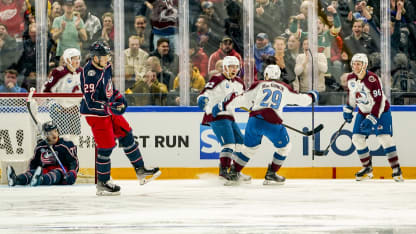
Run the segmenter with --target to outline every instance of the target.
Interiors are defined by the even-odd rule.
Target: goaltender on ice
[[[86,121],[90,126],[96,142],[98,154],[96,159],[97,177],[98,177],[96,194],[99,196],[108,195],[120,195],[120,187],[110,181],[111,162],[110,157],[113,150],[116,145],[115,139],[118,139],[120,145],[136,171],[136,174],[142,185],[146,183],[145,176],[152,176],[151,179],[158,177],[161,173],[158,168],[146,169],[138,145],[133,136],[132,129],[129,124],[123,116],[127,106],[127,102],[123,95],[112,85],[112,67],[110,61],[110,50],[107,44],[101,41],[97,41],[92,44],[90,48],[90,52],[91,58],[84,67],[81,76],[81,88],[83,95],[80,111],[82,115],[86,115]]]
[[[41,140],[36,146],[34,156],[30,161],[28,170],[22,174],[16,175],[12,166],[8,165],[7,168],[7,177],[9,186],[22,185],[26,185],[30,184],[31,186],[46,185],[71,185],[75,183],[79,167],[77,155],[77,149],[72,141],[67,141],[59,137],[59,132],[55,123],[50,121],[43,124],[42,127],[43,135],[47,138]],[[62,169],[56,157],[58,157],[66,172]]]

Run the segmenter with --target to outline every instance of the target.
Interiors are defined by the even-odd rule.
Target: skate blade
[[[146,176],[142,176],[139,178],[140,184],[140,185],[144,185],[154,180],[159,177],[162,173],[160,170],[158,171],[150,177],[151,178],[146,179]]]
[[[263,185],[283,185],[284,183],[284,181],[278,182],[271,180],[264,180]]]
[[[394,181],[397,182],[404,182],[403,176],[401,175],[399,176],[397,176],[393,177]]]
[[[240,185],[240,181],[236,181],[228,180],[224,183],[224,186],[236,186]]]
[[[96,194],[98,196],[116,196],[120,195],[120,191],[116,192],[102,191],[97,191]]]
[[[367,174],[361,177],[356,177],[356,181],[360,181],[369,180],[373,178],[373,174],[372,173],[368,173],[370,174]]]

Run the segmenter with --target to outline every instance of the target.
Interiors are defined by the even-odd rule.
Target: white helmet
[[[265,68],[264,73],[264,78],[268,80],[268,79],[275,80],[279,80],[281,75],[281,71],[279,66],[277,65],[269,65]]]
[[[69,65],[72,69],[71,61],[71,58],[76,56],[80,57],[80,51],[78,49],[74,48],[69,48],[65,50],[62,56],[63,58],[63,60],[68,67]]]
[[[226,73],[226,74],[228,78],[236,76],[238,74],[229,74],[229,70],[228,67],[232,65],[238,66],[237,67],[237,73],[240,69],[240,61],[236,58],[238,57],[232,56],[225,56],[223,60],[223,72]]]
[[[366,54],[362,53],[358,53],[354,54],[354,55],[351,60],[351,64],[350,64],[352,68],[354,62],[361,62],[362,64],[362,71],[361,69],[360,73],[365,69],[367,68],[368,64],[368,59]]]

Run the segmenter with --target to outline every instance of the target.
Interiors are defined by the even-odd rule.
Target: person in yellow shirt
[[[166,105],[166,101],[168,90],[166,85],[158,81],[156,77],[156,73],[152,71],[147,71],[142,79],[140,79],[133,85],[131,89],[126,89],[126,94],[143,94],[141,95],[132,95],[134,100],[134,105],[142,106],[145,105],[162,105],[160,106]]]
[[[205,85],[205,80],[203,76],[200,73],[198,67],[194,66],[191,63],[190,65],[190,79],[191,85],[190,87],[196,91],[201,92]],[[179,89],[179,79],[180,73],[174,80],[173,89],[175,90]]]

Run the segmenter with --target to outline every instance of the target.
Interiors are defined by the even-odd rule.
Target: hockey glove
[[[202,96],[200,97],[199,97],[197,101],[198,103],[199,108],[203,111],[205,110],[205,107],[208,102],[209,98],[208,100],[208,97]]]
[[[71,185],[75,183],[77,176],[77,174],[75,170],[72,170],[68,172],[67,173],[64,177],[64,179],[67,185]]]
[[[370,114],[361,122],[360,127],[361,132],[368,134],[370,134],[373,130],[377,123],[377,118]]]
[[[105,109],[106,113],[110,115],[122,115],[125,111],[127,106],[122,103],[118,102],[109,102],[111,103],[107,103],[104,109]]]
[[[223,104],[222,102],[217,104],[213,107],[212,111],[212,115],[215,119],[217,117],[219,112],[223,111]]]
[[[347,123],[351,123],[353,118],[352,111],[353,113],[353,107],[349,106],[350,105],[345,105],[343,108],[343,115],[344,119]]]
[[[311,90],[306,93],[312,98],[312,102],[315,103],[317,103],[319,100],[319,92],[315,90]]]

